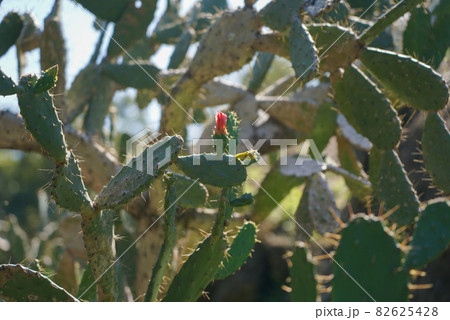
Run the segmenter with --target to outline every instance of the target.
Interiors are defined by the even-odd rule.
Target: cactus
[[[402,254],[395,241],[384,229],[382,222],[371,216],[359,215],[341,231],[341,239],[334,258],[333,269],[334,277],[331,283],[332,287],[331,297],[333,301],[406,301],[408,297],[408,273],[401,269],[401,262]]]
[[[317,297],[317,284],[315,278],[315,273],[313,265],[308,257],[308,252],[305,244],[301,242],[296,246],[290,259],[291,264],[290,266],[289,273],[291,278],[290,285],[291,289],[290,296],[291,301],[300,302],[315,302]]]
[[[290,0],[279,0],[275,1],[272,1],[263,8],[260,12],[261,17],[265,24],[267,26],[275,30],[284,30],[287,28],[291,21],[292,16],[299,11],[302,3],[300,1]]]
[[[21,114],[25,121],[27,128],[30,132],[40,144],[45,151],[56,163],[61,164],[66,163],[66,158],[67,148],[64,136],[62,130],[62,125],[57,115],[51,96],[46,92],[35,94],[34,89],[38,79],[35,75],[27,75],[20,79],[17,95]]]
[[[81,212],[87,208],[91,208],[91,201],[83,182],[77,160],[72,152],[69,152],[68,160],[66,164],[57,164],[55,170],[52,183],[52,197],[59,206],[75,212]]]
[[[426,208],[422,211],[420,215],[413,233],[412,240],[410,243],[411,249],[406,256],[405,267],[409,269],[417,269],[423,267],[435,258],[449,245],[450,239],[450,235],[448,231],[450,226],[450,201],[443,199],[435,199],[428,202]]]
[[[56,302],[74,302],[78,300],[62,288],[57,285],[48,278],[40,273],[20,265],[12,264],[2,264],[0,267],[0,298],[5,301],[14,302],[47,302],[51,301]]]
[[[67,93],[65,82],[66,53],[60,0],[56,0],[41,29],[31,13],[9,12],[0,24],[0,56],[16,45],[20,77],[29,51],[39,49],[41,75],[23,75],[17,85],[0,71],[0,95],[17,95],[22,117],[9,111],[0,111],[0,147],[43,152],[56,164],[49,187],[53,201],[47,206],[46,190],[39,191],[39,222],[29,204],[6,200],[7,219],[0,219],[0,258],[30,264],[41,273],[55,274],[53,280],[75,293],[80,301],[197,301],[210,285],[213,300],[233,281],[247,278],[244,273],[259,267],[268,286],[261,299],[286,299],[279,290],[282,285],[292,301],[313,301],[330,298],[335,301],[405,301],[409,290],[423,287],[408,283],[408,273],[415,277],[431,262],[448,246],[448,198],[436,199],[438,192],[450,193],[448,168],[449,133],[445,124],[448,87],[436,70],[448,49],[448,1],[442,0],[416,8],[422,0],[401,0],[393,6],[386,0],[374,4],[367,0],[338,1],[334,0],[272,0],[261,9],[253,0],[245,0],[243,9],[229,9],[226,0],[200,0],[190,11],[180,10],[180,0],[167,0],[167,8],[159,21],[153,21],[157,0],[130,1],[124,0],[76,2],[95,15],[95,27],[100,34],[88,64],[76,77]],[[0,298],[6,300],[76,300],[37,273],[17,266],[0,268]],[[141,121],[150,102],[161,107],[159,131],[163,138],[151,145],[132,145],[146,149],[124,167],[126,145],[141,139],[116,130],[139,130],[133,115],[122,121],[130,100],[138,103]],[[421,124],[413,114],[415,110],[425,111],[426,119],[421,143],[425,168],[434,181],[429,183],[414,173],[409,180],[398,154],[409,171],[408,143],[398,143],[415,136],[406,134]],[[205,124],[202,138],[213,134],[215,153],[189,154],[191,143],[180,138],[198,135],[189,122],[208,122],[210,107],[227,109],[227,113],[217,113],[215,127]],[[297,157],[298,147],[290,146],[288,155],[276,156],[272,139],[277,138],[309,143],[312,155],[317,156],[312,139],[325,160]],[[266,256],[272,239],[277,239],[276,251],[291,249],[289,288],[283,285],[285,275],[272,268],[280,254]],[[15,185],[29,168],[28,156],[20,159],[21,170],[0,170],[8,196],[15,197]],[[311,259],[306,244],[289,246],[300,239],[337,250],[332,263],[321,254]],[[176,46],[166,71],[150,63],[165,45]],[[258,227],[264,239],[253,261],[230,281],[213,281],[231,276],[247,261],[255,244]],[[243,86],[218,78],[251,67],[250,81]],[[380,218],[353,213],[349,204],[348,222],[344,204],[349,198],[358,211],[364,203],[369,209],[378,208]],[[137,90],[137,97],[112,103],[117,89],[128,94]],[[406,32],[391,24],[411,10]],[[307,235],[287,224],[295,204],[297,222]],[[194,59],[185,59],[188,49],[199,44]],[[15,165],[13,157],[0,157],[0,164]],[[75,259],[85,271],[79,282]],[[108,38],[108,22],[113,22],[113,40]],[[20,199],[27,199],[28,188],[20,188]],[[276,206],[289,205],[266,219]],[[248,167],[269,161],[267,169]],[[333,274],[319,274],[333,263]],[[258,151],[242,150],[250,141]],[[73,219],[74,230],[67,230],[67,219]],[[441,190],[424,193],[429,184]],[[363,20],[350,14],[366,11]],[[421,62],[409,56],[385,50],[394,50],[417,57]],[[417,194],[432,201],[420,203]],[[56,208],[62,217],[48,214]],[[403,49],[398,45],[403,32]],[[24,210],[12,215],[19,205]],[[305,182],[301,199],[297,195]],[[340,188],[344,178],[348,188]],[[331,288],[324,282],[332,279]],[[34,68],[34,60],[26,68]]]
[[[443,78],[428,66],[410,57],[378,49],[366,48],[362,53],[360,58],[364,65],[375,78],[387,89],[404,102],[409,105],[420,110],[431,111],[436,111],[444,108],[449,98],[448,89]],[[424,81],[428,86],[423,86]]]
[[[372,148],[369,161],[370,167],[369,174],[376,196],[380,202],[384,203],[384,210],[395,210],[390,216],[389,220],[396,222],[401,225],[407,225],[411,224],[419,213],[419,201],[416,193],[410,181],[396,152],[392,150],[383,151],[377,148]]]
[[[345,72],[342,78],[333,80],[334,98],[339,108],[352,126],[359,132],[365,136],[375,145],[384,149],[390,149],[395,147],[400,139],[401,129],[397,114],[388,100],[368,77],[355,67],[351,66]],[[383,123],[383,128],[380,127],[379,123]],[[358,87],[358,90],[353,89]]]
[[[134,197],[138,196],[141,192],[148,188],[157,177],[163,173],[165,169],[175,160],[181,148],[183,141],[180,136],[168,136],[159,141],[147,148],[139,155],[132,159],[130,163],[122,168],[110,181],[103,189],[96,198],[93,205],[98,209],[114,208],[126,203]],[[169,158],[165,158],[168,153]]]
[[[241,196],[230,201],[230,206],[233,207],[240,207],[249,205],[253,203],[254,201],[254,200],[253,196],[249,193],[246,193],[242,195]]]
[[[192,179],[198,179],[199,182],[213,186],[224,187],[229,187],[238,185],[244,182],[247,176],[246,170],[245,166],[236,157],[228,155],[217,156],[216,154],[202,154],[200,155],[195,155],[179,157],[176,162],[177,167],[185,174]]]
[[[239,269],[245,262],[251,253],[255,243],[256,239],[256,225],[252,222],[246,222],[240,229],[237,235],[233,240],[231,245],[226,252],[221,264],[215,276],[215,279],[218,280],[224,279],[231,275]]]
[[[224,252],[227,246],[227,241],[222,235],[220,238],[214,241],[211,236],[207,238],[202,242],[200,243],[194,252],[183,265],[181,269],[174,278],[163,300],[164,302],[185,301],[196,301],[202,294],[207,285],[213,280],[217,270],[224,256]]]
[[[3,56],[16,41],[19,37],[23,26],[23,17],[16,12],[12,11],[14,12],[10,12],[5,16],[0,24],[0,57]]]
[[[304,81],[311,79],[316,73],[318,69],[318,63],[317,50],[314,45],[314,41],[306,28],[303,24],[299,17],[294,17],[290,31],[289,38],[290,58],[297,77]]]
[[[95,15],[101,19],[108,21],[117,22],[120,18],[124,12],[127,6],[128,2],[127,0],[112,0],[114,1],[106,0],[95,1],[85,0],[77,0],[77,2],[90,11]]]
[[[68,90],[66,100],[66,106],[63,111],[64,115],[64,119],[68,122],[72,122],[89,104],[94,94],[94,90],[98,79],[99,69],[97,65],[90,63],[85,68],[81,70],[75,78],[70,89]]]
[[[82,294],[82,300],[87,301],[96,301],[96,287],[91,285],[95,282],[95,279],[90,264],[88,264],[85,269],[78,288],[77,296],[81,296]]]
[[[123,49],[127,50],[129,48],[145,35],[147,28],[153,19],[156,8],[156,0],[142,0],[139,8],[136,7],[134,2],[127,2],[125,10],[115,24],[114,31],[107,50],[107,54],[111,59],[123,53]]]
[[[17,93],[17,87],[13,80],[5,74],[4,74],[2,70],[0,68],[0,95],[6,96],[7,95],[12,95]]]
[[[251,92],[256,93],[261,86],[264,79],[271,65],[274,58],[273,54],[265,52],[259,52],[256,56],[254,64],[252,68],[251,77],[248,86],[248,90]]]
[[[329,189],[323,173],[319,173],[311,176],[307,180],[299,206],[296,213],[296,221],[306,228],[309,234],[304,234],[303,230],[298,230],[300,239],[305,240],[309,239],[312,233],[311,230],[313,228],[323,235],[327,232],[334,232],[339,225],[335,218],[330,212],[331,210],[335,215],[340,216],[339,212],[335,203],[334,197]]]
[[[39,94],[44,92],[54,87],[55,86],[58,79],[58,65],[56,65],[44,71],[41,76],[37,81],[33,89],[33,93],[35,94]]]
[[[450,160],[450,134],[442,118],[436,113],[429,113],[426,118],[422,140],[422,151],[426,169],[431,176],[435,185],[447,193],[450,193],[450,173],[448,168],[448,164]]]
[[[139,89],[148,89],[153,90],[157,89],[157,80],[159,69],[151,64],[147,62],[137,62],[139,63],[120,64],[122,65],[114,64],[105,64],[102,68],[102,73],[119,84],[126,87],[131,87]]]
[[[177,196],[177,188],[176,183],[170,173],[164,177],[166,186],[165,207],[165,213],[164,217],[165,225],[165,235],[163,244],[162,244],[158,258],[152,273],[152,277],[149,284],[145,298],[145,301],[156,301],[161,283],[174,247],[176,242],[176,230],[175,223]]]
[[[205,186],[197,181],[183,175],[175,173],[171,173],[171,178],[173,181],[173,183],[177,200],[177,204],[181,207],[186,208],[195,208],[204,206],[208,198],[208,191]]]

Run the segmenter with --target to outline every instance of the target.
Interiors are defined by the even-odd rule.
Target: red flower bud
[[[218,111],[215,117],[216,123],[214,131],[214,134],[219,136],[228,134],[226,127],[227,123],[227,116],[223,113],[219,111]]]

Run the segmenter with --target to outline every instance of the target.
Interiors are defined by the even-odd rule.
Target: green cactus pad
[[[145,36],[148,27],[153,19],[156,8],[157,0],[140,0],[141,5],[139,8],[135,6],[135,1],[128,1],[125,10],[115,25],[114,31],[107,50],[107,55],[111,58],[124,54],[123,50],[127,50],[129,48],[141,38]]]
[[[0,298],[5,301],[14,302],[74,302],[78,300],[45,276],[40,273],[27,268],[21,265],[8,264],[0,265]]]
[[[417,269],[423,267],[434,259],[447,248],[450,242],[450,201],[443,199],[435,199],[427,203],[427,207],[423,211],[420,216],[412,236],[412,240],[409,245],[413,248],[408,253],[406,257],[405,266],[408,269]]]
[[[168,185],[166,192],[164,209],[165,209],[164,219],[165,223],[165,228],[164,241],[161,247],[158,258],[152,272],[152,276],[149,284],[145,298],[145,301],[156,301],[163,278],[171,257],[176,241],[176,228],[175,223],[176,211],[176,202],[178,197],[174,185]],[[172,180],[168,183],[170,184],[174,183],[172,176],[167,180]]]
[[[125,0],[94,0],[96,1],[88,0],[77,0],[76,3],[80,4],[99,18],[108,21],[117,22],[127,7],[127,4],[131,1]]]
[[[289,37],[290,49],[290,58],[297,78],[299,78],[303,81],[306,81],[312,78],[317,73],[319,60],[318,61],[317,50],[311,36],[299,17],[294,17],[290,31]]]
[[[91,200],[85,187],[77,160],[72,152],[69,152],[68,160],[66,164],[57,164],[54,173],[52,187],[52,196],[55,201],[60,207],[76,212],[82,211],[82,209],[91,207]]]
[[[275,0],[266,5],[259,13],[265,25],[275,30],[283,31],[287,28],[291,21],[292,16],[298,13],[301,7],[302,1],[292,0]]]
[[[116,174],[102,190],[95,200],[94,206],[99,209],[112,208],[117,207],[126,203],[134,197],[138,196],[141,192],[148,188],[158,176],[162,174],[167,167],[175,160],[183,144],[183,139],[178,135],[165,137],[159,141],[147,148],[138,156],[134,158]],[[166,151],[168,157],[166,160]]]
[[[272,168],[267,174],[261,183],[261,187],[255,196],[255,204],[252,210],[251,219],[257,223],[261,222],[268,216],[289,193],[294,187],[301,185],[305,180],[294,176],[286,176],[280,173],[279,168]]]
[[[223,259],[225,250],[227,246],[227,240],[222,236],[213,242],[211,236],[202,241],[194,252],[183,265],[181,269],[175,277],[172,282],[163,301],[170,302],[192,302],[197,300],[202,295],[203,291],[212,280],[213,280],[219,266]]]
[[[314,266],[308,258],[308,252],[305,244],[301,243],[295,247],[292,257],[290,258],[291,262],[290,270],[289,271],[291,279],[290,286],[292,290],[290,293],[290,300],[294,302],[315,302],[317,297],[317,284],[315,278]]]
[[[216,13],[221,10],[226,10],[228,7],[227,0],[202,0],[200,1],[201,5],[201,11],[207,13],[212,13],[212,14]]]
[[[319,69],[323,72],[327,71],[333,73],[341,68],[347,68],[356,58],[361,48],[354,33],[346,28],[335,25],[327,24],[313,24],[308,26],[308,30],[314,40],[316,48],[318,49],[320,61]]]
[[[162,24],[157,26],[154,32],[153,37],[157,42],[171,44],[175,44],[183,32],[186,25],[186,21],[181,19],[168,23]]]
[[[156,67],[148,62],[138,62],[138,64],[134,63],[124,64],[107,64],[103,66],[102,71],[104,74],[116,82],[126,87],[131,87],[139,89],[158,89],[157,80],[158,74],[160,70]]]
[[[429,113],[426,119],[423,133],[422,144],[422,151],[426,169],[431,176],[435,185],[447,193],[450,193],[450,170],[449,166],[450,162],[450,134],[443,119],[437,113]]]
[[[362,53],[360,58],[364,65],[375,78],[388,90],[394,95],[408,105],[417,109],[427,111],[436,111],[444,108],[449,98],[448,88],[440,75],[435,72],[432,68],[410,57],[392,52],[373,48],[366,48]]]
[[[252,194],[248,193],[246,193],[241,196],[230,201],[230,203],[229,203],[231,207],[239,207],[251,205],[254,201]]]
[[[383,149],[391,149],[395,147],[400,139],[401,131],[400,122],[395,111],[392,107],[389,101],[381,92],[371,80],[358,69],[356,67],[350,66],[345,72],[342,78],[337,78],[333,80],[334,98],[340,110],[355,129],[370,140],[373,144]]]
[[[179,168],[188,176],[193,179],[198,179],[202,183],[219,187],[229,187],[242,184],[245,180],[247,176],[246,168],[240,161],[233,156],[226,155],[218,156],[215,154],[202,154],[200,155],[192,155],[183,157],[179,157],[176,163]]]
[[[257,233],[256,225],[252,222],[246,222],[240,229],[238,233],[231,244],[222,261],[222,263],[216,273],[215,278],[217,280],[224,279],[231,275],[238,270],[245,262],[250,255],[255,244],[256,240],[256,231]]]
[[[195,30],[191,27],[187,27],[180,37],[170,58],[170,59],[168,67],[170,69],[175,69],[179,67],[183,61],[190,46],[195,36]]]
[[[362,302],[366,301],[391,302],[408,301],[408,273],[401,269],[401,262],[402,254],[395,241],[384,229],[382,223],[375,218],[360,214],[341,232],[342,238],[334,256],[333,271],[334,277],[331,283],[332,287],[331,297],[332,301],[347,302]]]
[[[96,84],[96,88],[91,100],[89,103],[89,107],[85,115],[83,126],[85,131],[88,136],[101,136],[103,131],[103,126],[105,119],[108,114],[115,90],[114,89],[114,83],[108,78],[106,76],[100,75]]]
[[[301,225],[308,225],[310,222],[318,232],[323,235],[327,232],[334,232],[339,226],[339,224],[330,212],[330,209],[339,216],[340,215],[335,202],[334,196],[328,186],[324,173],[317,173],[308,178],[307,181],[300,204],[300,208],[296,214],[296,218]],[[309,217],[305,217],[306,214]]]
[[[46,152],[56,163],[61,164],[66,163],[66,156],[67,148],[62,128],[62,124],[57,115],[51,96],[46,92],[39,94],[34,94],[34,87],[38,79],[35,75],[26,75],[20,79],[18,91],[17,95],[21,114],[25,121],[26,127]]]
[[[39,94],[44,92],[54,87],[56,84],[58,77],[58,65],[56,65],[44,71],[41,76],[37,81],[34,87],[33,93],[38,94]]]
[[[99,66],[90,63],[83,69],[79,72],[72,83],[70,88],[67,93],[66,102],[66,106],[63,110],[64,116],[65,121],[72,122],[89,104],[94,94],[99,73]]]
[[[0,24],[0,57],[4,55],[8,51],[10,47],[14,45],[16,41],[19,37],[22,30],[24,24],[23,17],[16,12],[12,11],[14,12],[10,12],[5,16]]]
[[[6,96],[8,95],[12,95],[17,93],[17,87],[13,80],[9,77],[0,69],[0,95]]]
[[[378,200],[384,204],[384,211],[388,211],[396,207],[398,208],[390,215],[388,219],[401,225],[408,225],[414,222],[415,217],[419,214],[419,201],[416,193],[409,179],[397,154],[394,150],[383,151],[375,147],[371,149],[369,161],[370,171],[369,169],[370,180],[374,188],[375,194]]]
[[[273,54],[266,52],[258,52],[254,63],[252,69],[251,73],[251,77],[248,86],[248,90],[253,93],[257,92],[261,86],[265,78],[267,73],[271,66],[274,58]]]
[[[88,264],[85,269],[81,280],[79,286],[77,294],[77,298],[78,297],[82,295],[82,299],[81,300],[87,301],[94,302],[97,300],[96,293],[96,286],[92,284],[96,283],[95,282],[95,278],[92,271],[90,264]]]
[[[208,196],[208,192],[205,186],[201,183],[183,175],[175,173],[172,173],[172,177],[176,195],[177,197],[177,204],[181,207],[187,208],[191,208],[204,207]]]
[[[320,152],[322,152],[328,144],[331,137],[335,135],[337,127],[337,113],[334,104],[330,102],[323,102],[317,110],[316,116],[314,120],[314,125],[311,137]]]

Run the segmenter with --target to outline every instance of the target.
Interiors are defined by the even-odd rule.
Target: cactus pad
[[[384,210],[387,211],[396,208],[394,212],[388,219],[401,225],[406,225],[411,224],[419,213],[419,201],[416,193],[408,177],[396,152],[392,150],[382,151],[377,148],[373,148],[370,154],[369,162],[370,168],[369,173],[371,182],[374,188],[376,196],[380,202],[384,203]]]
[[[202,154],[200,155],[194,155],[182,157],[179,157],[176,163],[179,168],[188,176],[193,179],[198,179],[202,183],[219,187],[229,187],[239,185],[245,181],[247,174],[245,166],[237,159],[233,156],[226,155],[218,156],[215,154]]]
[[[313,264],[309,261],[307,249],[304,244],[300,242],[300,244],[295,247],[292,257],[290,258],[291,264],[289,272],[290,273],[291,281],[290,286],[292,290],[290,293],[290,299],[294,302],[315,302],[317,297],[317,284],[315,278],[315,273]]]
[[[217,272],[215,278],[217,280],[225,279],[226,278],[238,270],[245,262],[250,255],[256,241],[256,225],[252,222],[246,222],[240,229],[229,248],[224,257],[222,263]]]
[[[14,45],[16,41],[19,37],[22,30],[24,24],[23,17],[16,12],[12,11],[14,12],[10,12],[5,16],[0,24],[0,57],[4,55],[8,51],[10,47]]]
[[[90,11],[100,19],[108,21],[117,22],[125,10],[129,1],[127,0],[94,0],[96,1],[88,0],[77,0],[77,2]]]
[[[74,212],[79,212],[86,208],[91,208],[91,203],[90,198],[84,185],[79,167],[78,162],[73,153],[69,152],[68,160],[66,164],[57,164],[54,173],[52,187],[52,197],[59,206]]]
[[[358,215],[341,233],[342,238],[334,256],[335,261],[333,265],[334,277],[331,284],[333,288],[331,295],[332,301],[344,302],[349,301],[355,302],[374,301],[407,301],[408,295],[408,273],[401,269],[401,262],[402,254],[395,241],[384,229],[382,223],[375,218],[364,215]]]
[[[401,129],[399,120],[396,112],[392,107],[390,103],[371,80],[355,67],[351,66],[345,72],[342,78],[338,78],[333,80],[334,98],[339,108],[352,126],[360,133],[369,139],[375,145],[384,149],[390,149],[395,147],[400,139]]]
[[[214,241],[209,237],[199,244],[197,248],[184,264],[179,272],[175,277],[172,282],[163,301],[170,302],[190,302],[195,301],[202,295],[203,291],[213,279],[224,256],[224,253],[227,246],[227,240],[222,236]]]
[[[38,79],[35,75],[26,75],[21,78],[19,84],[18,99],[21,114],[25,121],[26,127],[46,152],[56,163],[61,164],[66,162],[66,156],[67,148],[62,129],[62,124],[57,115],[51,96],[46,92],[38,94],[34,94],[34,87]]]
[[[287,28],[291,21],[292,16],[299,12],[302,2],[295,0],[276,0],[269,3],[259,12],[265,25],[271,28],[271,29],[284,31]]]
[[[443,199],[436,199],[427,203],[427,207],[423,211],[420,216],[414,231],[411,243],[409,244],[412,248],[406,256],[405,267],[409,269],[413,268],[415,269],[423,267],[434,259],[443,251],[447,248],[450,242],[450,201]]]
[[[420,110],[431,111],[436,111],[444,108],[449,98],[448,88],[440,75],[435,72],[432,68],[410,57],[392,52],[373,48],[366,48],[362,53],[360,58],[364,65],[369,71],[383,86],[397,97],[410,106]]]
[[[201,183],[183,175],[175,173],[172,173],[173,185],[176,194],[177,204],[181,207],[187,208],[191,208],[204,207],[208,196],[208,192],[205,186]]]
[[[139,63],[119,64],[107,64],[103,66],[102,71],[104,74],[116,82],[126,87],[131,87],[139,89],[154,89],[158,88],[157,84],[157,80],[159,69],[148,62],[137,62]]]
[[[99,209],[114,208],[126,203],[133,198],[137,196],[151,185],[156,178],[161,175],[164,171],[176,158],[183,144],[183,138],[177,136],[169,136],[164,138],[147,148],[138,156],[134,158],[116,174],[102,190],[95,200],[94,206]]]
[[[290,31],[289,37],[290,49],[290,58],[297,78],[299,78],[303,81],[306,81],[314,77],[318,69],[318,63],[317,50],[314,44],[314,41],[306,28],[298,17],[294,17]]]
[[[56,302],[74,302],[78,300],[45,276],[40,273],[27,268],[21,265],[8,264],[0,265],[0,298],[6,301],[13,302],[47,302],[51,301]]]
[[[424,128],[422,142],[422,151],[426,169],[431,176],[435,185],[447,193],[450,193],[450,170],[449,166],[450,162],[450,134],[443,119],[437,113],[431,113],[427,115]]]
[[[9,77],[5,75],[1,69],[0,70],[0,95],[6,96],[7,95],[12,95],[17,93],[17,87],[13,80]]]

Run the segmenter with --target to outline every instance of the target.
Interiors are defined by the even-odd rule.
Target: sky
[[[83,8],[73,0],[62,0],[62,10],[63,32],[66,41],[67,55],[66,80],[68,88],[77,74],[89,61],[100,33],[94,27],[94,15]],[[20,13],[29,12],[33,13],[41,27],[45,18],[51,10],[54,0],[2,0],[0,7],[0,20],[10,11],[14,10]],[[17,83],[18,79],[16,51],[13,46],[7,53],[0,58],[0,68]],[[151,59],[154,64],[162,69],[166,68],[174,46],[163,45]],[[28,63],[24,69],[24,73],[40,73],[40,62],[39,50],[34,50],[26,54]],[[9,109],[18,113],[17,100],[15,96],[0,97],[0,109]],[[146,34],[151,33],[166,7],[166,0],[158,0],[155,17]],[[158,121],[155,117],[155,112],[158,108],[155,101],[143,112],[148,114],[153,123],[147,125],[154,126]],[[181,14],[184,15],[194,4],[197,0],[181,0]],[[227,0],[231,9],[244,6],[244,0]],[[271,0],[259,0],[255,6],[258,10]],[[118,92],[118,96],[125,94],[132,95],[136,92],[130,89],[125,92]],[[187,56],[193,56],[196,49],[193,45]],[[103,44],[102,51],[104,53],[109,42],[107,39]],[[108,33],[112,34],[113,24],[109,23]],[[135,113],[139,112],[136,107]],[[137,126],[135,130],[141,129]]]

